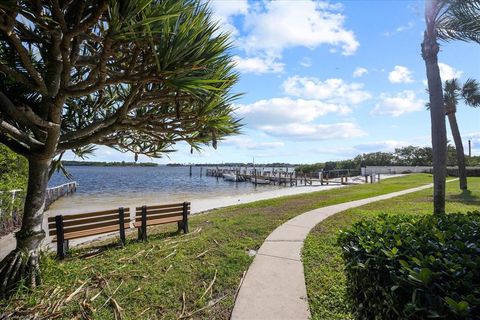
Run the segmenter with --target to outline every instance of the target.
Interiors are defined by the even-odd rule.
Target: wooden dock
[[[297,186],[329,185],[334,184],[348,185],[351,184],[359,184],[353,181],[352,178],[347,175],[341,175],[337,177],[331,177],[327,171],[319,174],[310,174],[296,173],[293,169],[292,171],[286,170],[270,170],[242,169],[220,168],[206,168],[206,176],[220,178],[224,176],[224,174],[234,174],[241,179],[237,182],[245,181],[249,181],[255,184],[263,184],[265,180],[274,185]],[[368,181],[368,176],[365,180]],[[372,182],[374,179],[370,179]]]
[[[72,194],[76,191],[78,183],[75,181],[67,183],[55,187],[49,188],[46,191],[46,199],[45,208],[47,208],[55,201],[63,196]]]

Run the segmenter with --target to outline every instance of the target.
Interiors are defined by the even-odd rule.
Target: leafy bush
[[[346,263],[347,289],[354,315],[359,319],[480,319],[480,211],[463,214],[454,214],[438,216],[381,216],[375,219],[363,220],[357,223],[348,231],[341,233],[339,243],[343,248],[343,256]]]
[[[28,172],[28,164],[26,159],[14,153],[0,143],[0,236],[9,233],[20,225],[24,198],[24,192],[16,192],[14,198],[10,191],[20,189],[26,191]]]

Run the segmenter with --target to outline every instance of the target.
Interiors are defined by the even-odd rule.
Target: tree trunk
[[[445,195],[446,175],[447,145],[445,111],[443,100],[443,91],[438,64],[438,58],[439,46],[436,40],[435,20],[439,4],[435,1],[426,1],[426,17],[427,27],[424,36],[424,40],[422,44],[422,56],[425,62],[429,93],[430,103],[431,128],[432,138],[433,166],[433,179],[434,185],[433,200],[434,214],[440,214],[445,213]]]
[[[46,191],[48,180],[48,175],[51,159],[43,159],[41,160],[40,159],[29,159],[29,177],[21,230],[16,233],[17,244],[17,248],[8,255],[0,264],[0,296],[5,297],[17,287],[18,283],[22,282],[29,287],[35,287],[41,283],[41,278],[39,264],[39,253],[43,239],[45,238],[45,233],[42,226],[46,195]]]
[[[455,113],[448,113],[448,117],[452,134],[454,141],[456,150],[458,170],[459,176],[459,185],[461,190],[468,190],[467,179],[467,175],[466,171],[465,158],[463,145],[456,118]]]

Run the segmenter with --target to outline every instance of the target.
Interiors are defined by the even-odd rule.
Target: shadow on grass
[[[447,200],[450,200],[464,203],[468,204],[479,205],[480,207],[480,197],[476,195],[473,195],[471,190],[464,190],[460,193],[455,195],[451,195],[447,196]]]
[[[66,260],[75,259],[86,259],[103,254],[104,253],[111,250],[120,250],[136,243],[142,243],[142,241],[136,239],[138,238],[129,237],[123,246],[118,238],[114,238],[106,240],[99,240],[98,242],[90,243],[87,246],[74,248],[67,253]],[[176,231],[152,230],[148,235],[148,240],[144,243],[145,245],[151,242],[165,240],[169,238],[173,238],[183,233]]]

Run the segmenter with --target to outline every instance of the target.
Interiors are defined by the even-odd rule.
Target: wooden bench
[[[184,233],[188,233],[188,216],[190,213],[190,202],[185,202],[181,203],[178,203],[162,205],[136,207],[136,211],[134,227],[138,229],[138,240],[147,241],[147,226],[149,226],[177,222],[178,226],[178,231],[183,230]]]
[[[48,218],[48,225],[49,235],[53,237],[52,242],[57,242],[57,258],[64,259],[68,246],[69,240],[108,233],[119,231],[120,238],[123,246],[125,243],[125,228],[130,228],[130,209],[121,207],[116,209],[69,215],[59,215]]]

